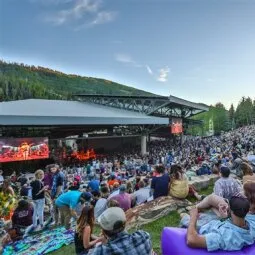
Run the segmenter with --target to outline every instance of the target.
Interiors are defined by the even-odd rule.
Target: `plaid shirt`
[[[151,242],[150,235],[146,232],[140,230],[135,232],[131,234],[129,234],[125,231],[124,231],[120,233],[115,237],[110,239],[107,244],[105,244],[95,247],[94,249],[89,251],[88,255],[151,255],[152,253],[152,244]]]

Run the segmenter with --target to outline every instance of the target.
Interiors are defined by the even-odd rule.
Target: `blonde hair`
[[[36,179],[41,179],[39,178],[40,174],[43,174],[44,176],[44,171],[40,169],[36,171],[35,174]]]

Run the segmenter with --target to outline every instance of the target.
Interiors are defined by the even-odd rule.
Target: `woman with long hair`
[[[187,197],[189,193],[189,185],[188,180],[186,176],[183,172],[181,166],[177,165],[173,165],[172,167],[171,165],[171,170],[170,174],[171,178],[170,187],[170,192],[169,192],[171,196],[181,199],[183,199]]]
[[[3,192],[8,195],[13,196],[15,196],[15,193],[11,185],[11,180],[9,179],[5,179],[3,182],[2,188],[2,192]]]
[[[198,200],[201,200],[201,196],[198,194],[193,186],[189,184],[187,177],[182,168],[180,165],[172,165],[171,168],[170,176],[171,180],[170,185],[170,189],[169,191],[170,195],[176,198],[183,199],[187,197],[188,195],[193,196]]]
[[[244,195],[246,196],[250,203],[250,209],[249,214],[255,215],[255,182],[249,181],[248,181],[244,183],[243,187],[244,191]]]
[[[94,215],[94,207],[90,205],[86,205],[83,209],[81,214],[78,220],[77,219],[77,224],[76,229],[74,241],[75,241],[75,246],[76,254],[79,255],[84,255],[88,253],[89,249],[93,248],[97,243],[102,241],[102,238],[96,238],[92,236],[94,225],[95,220]]]
[[[242,162],[240,166],[240,170],[242,171],[243,175],[243,183],[244,185],[247,181],[251,181],[255,182],[255,173],[254,175],[253,170],[251,166],[247,163],[246,162]]]

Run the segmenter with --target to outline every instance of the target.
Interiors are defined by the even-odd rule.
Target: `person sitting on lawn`
[[[156,172],[157,176],[155,176],[152,178],[151,187],[151,191],[153,195],[153,199],[155,199],[162,196],[167,196],[168,194],[170,182],[170,178],[168,174],[166,173],[165,172],[165,167],[162,165],[160,165],[156,167]]]
[[[236,194],[241,192],[241,186],[238,182],[238,181],[229,176],[230,174],[230,170],[228,167],[222,166],[221,169],[221,178],[215,182],[214,190],[214,194],[215,194],[229,200],[230,198]]]
[[[26,234],[32,230],[33,216],[34,210],[32,204],[30,203],[26,200],[20,200],[17,207],[14,211],[13,215],[12,216],[12,229],[15,230],[15,238],[16,240],[22,238],[23,235]]]
[[[171,174],[170,191],[170,195],[176,198],[183,199],[187,197],[189,195],[194,196],[197,200],[201,200],[201,196],[196,192],[195,188],[191,185],[189,185],[188,179],[181,167],[182,166],[176,165],[172,165],[171,168]]]
[[[102,244],[97,246],[93,249],[89,251],[88,255],[107,255],[118,254],[149,255],[153,254],[152,248],[152,244],[150,236],[147,232],[141,230],[134,232],[131,234],[125,231],[126,217],[124,212],[121,208],[117,207],[111,207],[102,213],[98,220],[99,224],[102,229],[104,239]]]
[[[0,254],[3,254],[3,250],[6,245],[12,242],[10,235],[5,231],[4,226],[4,221],[0,220]]]
[[[140,190],[138,190],[133,193],[133,197],[137,206],[138,205],[145,203],[150,197],[150,187],[146,187],[144,181],[139,181],[138,185],[139,189]]]
[[[84,255],[88,253],[89,249],[93,248],[97,243],[102,241],[104,239],[102,238],[97,238],[92,235],[94,226],[95,219],[94,216],[94,207],[90,205],[86,205],[83,209],[81,214],[77,222],[76,230],[74,239],[75,245],[76,254],[79,255]]]
[[[123,183],[120,187],[120,189],[119,194],[116,195],[110,198],[110,200],[116,200],[119,204],[121,208],[125,211],[126,211],[131,208],[132,200],[132,196],[126,192],[126,185],[124,184]]]
[[[95,218],[98,219],[98,218],[107,208],[107,199],[109,195],[109,191],[108,187],[102,186],[104,187],[101,187],[100,193],[100,197],[95,206],[94,213],[95,211]]]
[[[190,213],[191,218],[187,233],[187,245],[193,248],[207,248],[208,251],[225,250],[229,251],[240,250],[245,246],[252,245],[255,240],[255,234],[250,225],[250,220],[245,218],[250,208],[250,204],[247,198],[241,197],[232,197],[229,202],[230,208],[230,212],[231,218],[223,222],[219,220],[214,220],[205,225],[201,227],[198,234],[196,229],[196,225],[198,216],[198,209],[194,208]]]
[[[251,225],[255,232],[255,182],[247,181],[249,182],[244,183],[243,187],[244,191],[244,195],[246,196],[250,203],[250,208],[249,212],[246,217],[246,219],[248,219]]]
[[[249,181],[254,182],[255,182],[255,173],[254,175],[253,170],[251,166],[247,163],[246,162],[242,162],[240,166],[241,171],[243,174],[243,179],[242,177],[243,183],[244,184]]]

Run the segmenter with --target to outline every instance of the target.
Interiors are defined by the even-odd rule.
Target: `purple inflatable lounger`
[[[246,247],[240,251],[221,251],[209,252],[205,249],[197,249],[189,248],[186,243],[186,237],[187,229],[177,228],[165,227],[163,230],[161,238],[162,255],[255,255],[255,244],[254,244],[250,246]]]

